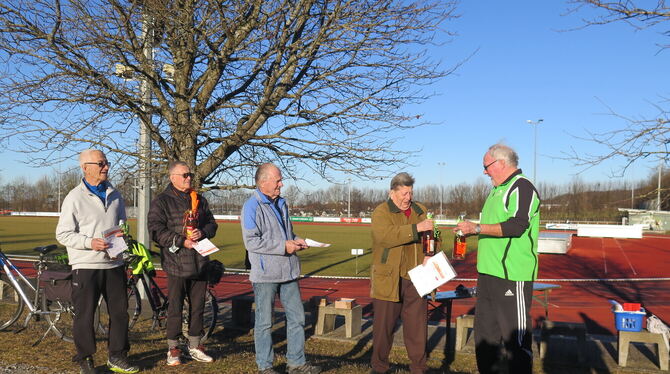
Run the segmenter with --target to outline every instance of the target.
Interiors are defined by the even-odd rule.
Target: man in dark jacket
[[[151,202],[148,218],[148,224],[151,237],[160,249],[162,266],[168,277],[168,298],[169,302],[166,333],[168,342],[167,365],[172,366],[179,365],[181,352],[178,346],[178,338],[181,332],[183,303],[187,292],[191,306],[188,335],[190,356],[195,360],[203,362],[212,362],[213,358],[206,354],[200,340],[203,333],[203,315],[207,285],[205,266],[209,260],[193,249],[198,240],[215,236],[218,227],[206,199],[192,191],[191,184],[194,175],[186,163],[177,161],[170,164],[169,169],[170,185]],[[187,230],[185,217],[190,210],[195,217],[195,223]]]

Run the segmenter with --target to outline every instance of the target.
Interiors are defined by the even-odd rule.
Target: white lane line
[[[604,238],[601,238],[601,248],[603,259],[604,273],[606,274],[608,273],[607,268],[607,264],[605,248],[604,243]]]
[[[624,251],[618,239],[615,239],[615,241],[621,252],[625,258],[629,265],[634,275],[637,275],[637,273],[629,258],[625,252]]]

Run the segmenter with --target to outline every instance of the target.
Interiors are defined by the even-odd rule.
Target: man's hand
[[[303,239],[300,239],[296,240],[287,240],[285,243],[286,253],[291,254],[308,247],[304,240]]]
[[[190,239],[186,239],[184,242],[184,247],[186,248],[193,249],[194,246],[197,245],[197,241],[195,241]]]
[[[464,220],[466,221],[459,222],[455,227],[453,230],[454,234],[460,230],[465,235],[471,235],[476,233],[475,229],[476,225],[477,224],[470,221]]]
[[[93,238],[91,244],[91,248],[95,251],[102,251],[106,250],[109,246],[109,245],[104,239],[100,238]]]
[[[194,229],[191,234],[190,239],[194,241],[197,241],[203,237],[203,232],[198,229]]]
[[[434,226],[434,224],[433,220],[427,219],[419,223],[417,223],[416,228],[417,226],[417,231],[420,232],[432,230]]]

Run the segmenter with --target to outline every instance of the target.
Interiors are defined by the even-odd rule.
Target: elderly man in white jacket
[[[135,373],[140,370],[128,362],[127,355],[129,351],[126,276],[122,261],[109,258],[106,250],[109,246],[103,237],[102,232],[118,224],[120,220],[126,220],[124,201],[121,195],[108,181],[108,173],[110,165],[102,151],[89,149],[81,152],[79,159],[84,176],[81,183],[69,192],[63,202],[60,216],[56,231],[56,239],[67,248],[69,260],[73,270],[72,285],[72,298],[74,307],[73,335],[77,354],[72,359],[80,365],[83,374],[96,373],[92,357],[96,350],[94,327],[94,315],[100,295],[105,298],[110,318],[110,327],[108,347],[109,353],[108,366],[112,371],[122,373]]]

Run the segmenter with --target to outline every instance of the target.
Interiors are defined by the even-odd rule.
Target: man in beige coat
[[[372,373],[386,373],[389,369],[388,357],[393,341],[393,331],[398,317],[402,318],[404,342],[410,361],[410,373],[423,373],[427,370],[426,359],[427,319],[427,301],[419,295],[409,278],[408,271],[423,262],[424,258],[421,246],[419,233],[433,229],[433,221],[425,218],[427,211],[425,206],[412,201],[414,179],[407,173],[402,172],[396,175],[391,181],[388,200],[376,207],[372,215],[373,259],[371,283],[371,295],[373,299],[373,351],[371,361]]]

